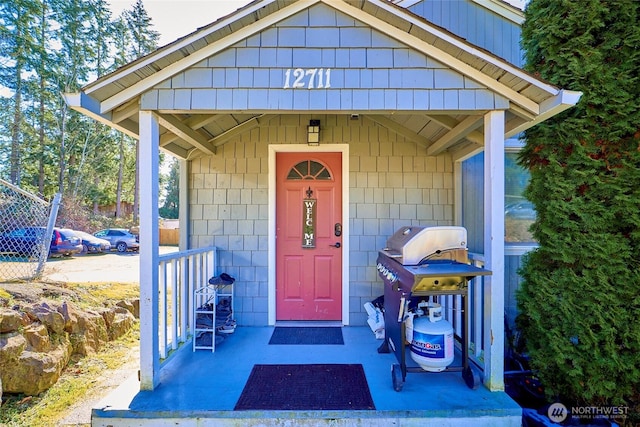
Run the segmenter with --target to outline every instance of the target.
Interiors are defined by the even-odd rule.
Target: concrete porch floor
[[[344,345],[267,345],[274,327],[240,327],[212,352],[204,350],[192,351],[190,345],[183,347],[161,372],[160,385],[153,391],[140,391],[137,377],[132,377],[92,409],[92,427],[139,426],[299,426],[351,426],[355,425],[370,426],[506,426],[513,427],[521,425],[522,410],[505,392],[489,392],[483,385],[474,390],[468,389],[459,372],[443,373],[408,373],[402,392],[397,392],[392,388],[391,365],[397,362],[393,353],[379,354],[377,350],[382,341],[376,339],[368,327],[343,326]],[[366,411],[233,411],[254,364],[275,364],[279,363],[358,363],[363,365],[376,410]]]

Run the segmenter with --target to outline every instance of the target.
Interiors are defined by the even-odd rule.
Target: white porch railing
[[[157,354],[160,367],[167,361],[171,354],[183,344],[191,340],[194,325],[192,325],[193,301],[194,290],[206,285],[211,277],[215,275],[217,267],[217,247],[208,247],[206,248],[194,249],[162,255],[158,257],[159,279],[158,305],[159,317],[158,332],[159,336]]]
[[[467,331],[469,358],[484,372],[484,317],[484,276],[477,276],[468,283],[468,291],[467,296],[469,307]],[[463,316],[462,296],[449,295],[443,297],[443,309],[445,313],[445,317],[452,325],[457,335],[461,336],[461,328]],[[484,256],[481,254],[469,253],[469,259],[472,265],[482,268],[484,267]]]
[[[216,246],[160,255],[158,259],[159,276],[158,309],[159,322],[158,329],[159,339],[156,353],[161,367],[176,349],[192,339],[193,332],[192,317],[194,300],[193,296],[196,289],[206,286],[210,277],[214,276],[218,266]],[[467,329],[469,356],[482,371],[485,365],[483,340],[484,330],[484,276],[478,276],[469,282],[468,296],[469,310]],[[461,296],[441,296],[446,319],[452,323],[457,335],[461,337],[462,314],[462,303]],[[478,267],[484,267],[484,258],[482,254],[469,253],[469,258],[472,264]]]

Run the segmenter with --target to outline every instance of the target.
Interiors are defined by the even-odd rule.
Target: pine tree
[[[159,215],[164,218],[171,219],[175,219],[179,218],[179,163],[173,160],[165,186],[165,193],[166,193],[163,205],[159,210]]]
[[[526,145],[519,160],[532,173],[526,195],[535,205],[538,216],[531,230],[540,246],[526,256],[520,272],[523,282],[518,297],[519,321],[533,365],[549,393],[569,404],[610,405],[632,405],[640,392],[640,292],[640,108],[637,101],[640,95],[640,3],[635,0],[585,0],[581,1],[533,0],[526,7],[522,38],[527,70],[561,87],[584,92],[577,106],[526,132]]]
[[[124,18],[131,34],[133,43],[130,45],[132,58],[137,58],[141,57],[151,52],[157,48],[160,35],[158,32],[152,29],[153,26],[151,17],[147,13],[142,0],[137,0],[130,10],[124,11]]]
[[[51,136],[49,129],[54,128],[55,122],[51,114],[53,104],[57,94],[50,83],[53,76],[51,61],[50,35],[52,31],[50,15],[51,11],[49,2],[45,0],[40,3],[39,15],[34,16],[33,22],[37,24],[38,30],[36,37],[37,42],[34,47],[38,58],[34,67],[38,85],[31,91],[38,105],[33,115],[37,117],[38,137],[33,139],[38,141],[37,147],[32,147],[25,157],[36,156],[33,162],[39,166],[37,172],[33,172],[33,181],[37,177],[37,188],[34,181],[34,185],[38,190],[39,195],[45,193],[46,174],[45,169],[49,161],[47,154],[48,148],[51,144]]]
[[[118,180],[134,183],[135,157],[135,141],[123,135],[122,144],[117,143],[122,134],[67,108],[61,94],[65,92],[75,92],[89,81],[101,76],[134,59],[133,35],[124,20],[112,21],[107,0],[14,0],[0,2],[0,119],[0,175],[27,190],[39,193],[47,199],[62,190],[63,200],[76,198],[86,204],[95,206],[114,203]],[[118,192],[118,199],[133,201],[133,188],[126,186]]]
[[[130,10],[124,12],[125,21],[131,33],[133,42],[131,46],[133,57],[138,58],[147,54],[156,49],[160,35],[158,32],[152,29],[153,24],[144,7],[142,0],[136,0],[136,2]],[[136,170],[134,182],[133,222],[137,223],[139,196],[139,144],[136,140]]]
[[[10,160],[10,181],[15,184],[19,184],[21,179],[22,135],[22,128],[24,124],[23,104],[24,98],[27,93],[26,82],[28,73],[33,70],[35,61],[32,54],[36,49],[37,42],[33,27],[30,20],[39,13],[39,0],[14,0],[9,2],[1,2],[0,7],[0,65],[0,87],[8,88],[13,92],[12,121],[10,128],[11,137]]]

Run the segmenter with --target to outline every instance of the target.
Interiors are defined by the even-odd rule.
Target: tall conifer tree
[[[28,73],[32,71],[36,63],[33,53],[37,51],[36,31],[31,24],[31,19],[38,14],[40,7],[39,0],[15,0],[0,3],[0,65],[0,87],[7,88],[13,92],[12,119],[10,127],[11,138],[10,153],[9,178],[12,183],[19,184],[21,179],[22,137],[24,122],[24,100],[29,98],[27,85]]]
[[[175,219],[179,218],[179,161],[172,161],[170,169],[165,185],[165,190],[166,196],[163,205],[159,210],[159,216],[169,219]]]
[[[549,393],[571,404],[606,405],[633,405],[640,391],[640,237],[640,105],[640,3],[636,0],[531,0],[526,9],[522,37],[527,69],[539,77],[564,88],[582,91],[583,95],[577,106],[526,132],[526,145],[520,161],[532,174],[526,195],[535,205],[538,216],[531,230],[540,247],[527,255],[521,271],[523,282],[518,296],[520,316],[519,320],[533,364]]]
[[[63,191],[63,201],[77,197],[80,203],[94,204],[96,213],[99,205],[109,205],[118,200],[134,201],[135,140],[68,109],[61,95],[66,92],[75,92],[89,81],[101,76],[155,49],[158,34],[151,29],[151,20],[139,1],[130,12],[130,23],[122,17],[112,22],[107,0],[12,0],[0,2],[0,135],[0,175],[27,190],[37,192],[49,199],[57,191]]]
[[[157,31],[153,30],[153,25],[150,18],[147,13],[142,0],[136,0],[136,2],[130,10],[124,12],[125,20],[131,33],[133,42],[131,47],[134,58],[139,58],[151,52],[157,48],[158,42],[160,35]],[[134,188],[133,219],[135,223],[137,221],[139,198],[139,144],[136,140],[136,168]]]

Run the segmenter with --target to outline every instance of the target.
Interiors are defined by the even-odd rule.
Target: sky
[[[251,0],[143,0],[144,7],[151,18],[154,29],[161,34],[159,46],[164,46],[218,19],[248,4]],[[125,9],[130,9],[135,0],[109,0],[114,19]],[[515,6],[522,8],[527,0],[505,0]]]
[[[166,45],[190,33],[223,17],[248,4],[252,0],[143,0],[144,7],[151,18],[154,29],[160,33],[159,47]],[[111,7],[113,20],[125,9],[130,9],[136,0],[107,0]],[[508,2],[521,7],[527,0],[505,0]],[[5,88],[0,87],[0,96],[10,96]]]
[[[158,46],[163,46],[172,42],[181,37],[191,33],[199,28],[208,24],[248,4],[251,0],[143,0],[144,7],[150,17],[153,28],[161,34]],[[107,0],[111,4],[112,18],[116,18],[123,10],[130,9],[136,0]]]

